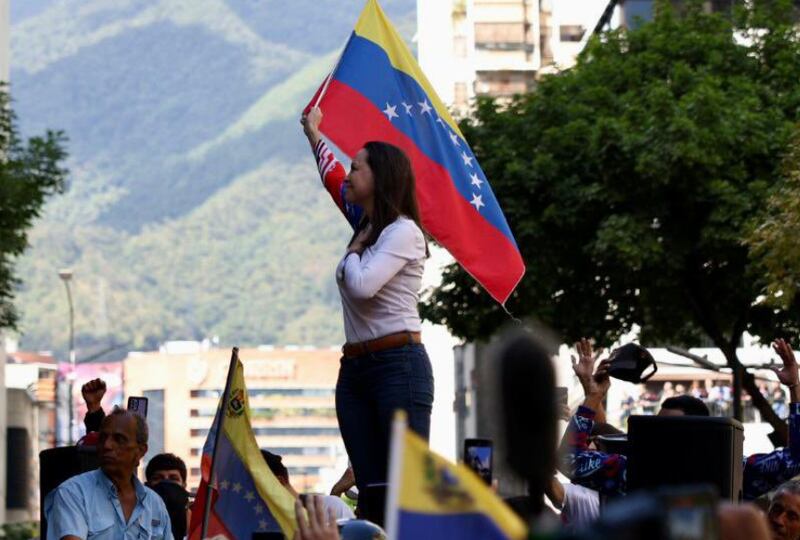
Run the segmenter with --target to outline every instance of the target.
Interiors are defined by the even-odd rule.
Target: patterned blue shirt
[[[594,425],[595,411],[582,405],[570,421],[566,435],[571,450],[564,457],[564,466],[572,482],[600,492],[605,495],[625,495],[627,491],[627,456],[619,454],[611,454],[589,449],[589,437]],[[743,499],[752,500],[770,491],[786,481],[800,474],[800,404],[792,403],[790,407],[789,428],[789,447],[780,448],[768,453],[752,455],[743,459]]]
[[[69,535],[86,540],[173,540],[170,520],[164,502],[156,493],[143,485],[137,478],[133,478],[137,501],[129,520],[125,522],[123,511],[115,485],[101,470],[97,469],[71,478],[60,485],[56,490],[49,494],[45,501],[45,511],[48,523],[47,536],[49,540],[58,540]]]

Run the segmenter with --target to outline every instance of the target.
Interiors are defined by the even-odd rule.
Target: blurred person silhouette
[[[306,494],[300,495],[292,485],[290,481],[288,470],[282,462],[282,456],[278,455],[262,448],[261,453],[268,466],[281,484],[297,499],[306,498]],[[323,510],[326,514],[330,512],[336,520],[346,519],[344,520],[354,519],[355,515],[351,508],[338,496],[326,495],[319,495],[318,500],[321,502]]]
[[[542,335],[535,335],[528,331],[510,331],[502,338],[498,363],[498,386],[501,403],[501,423],[507,463],[512,470],[527,483],[527,496],[509,498],[505,501],[534,528],[538,528],[548,517],[545,511],[545,493],[549,489],[556,466],[556,451],[558,440],[558,427],[559,407],[557,399],[554,368],[548,346],[549,341]]]

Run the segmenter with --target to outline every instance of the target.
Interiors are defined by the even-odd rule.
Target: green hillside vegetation
[[[334,62],[363,4],[362,0],[320,1],[127,0],[111,3],[100,0],[38,0],[23,7],[12,5],[12,92],[24,134],[48,128],[64,129],[69,137],[70,190],[47,206],[46,214],[31,233],[31,248],[18,264],[23,283],[17,297],[23,348],[65,351],[67,338],[67,309],[64,291],[56,273],[60,267],[73,266],[77,340],[80,352],[120,342],[136,349],[153,348],[167,339],[200,339],[217,336],[222,344],[337,344],[343,340],[340,305],[332,273],[348,235],[347,226],[322,188],[296,117]],[[414,33],[414,0],[388,0],[383,6],[409,39]]]
[[[19,267],[26,283],[22,298],[24,339],[33,343],[57,342],[65,323],[64,294],[50,260],[75,268],[76,327],[79,339],[87,343],[101,337],[132,341],[134,348],[152,348],[165,339],[199,339],[217,335],[224,343],[297,343],[336,344],[342,339],[340,314],[332,271],[341,253],[342,239],[347,237],[347,226],[319,184],[312,164],[291,165],[272,159],[226,187],[200,207],[182,219],[147,227],[138,235],[95,226],[62,227],[50,216],[33,233],[34,252],[49,251],[48,258],[25,257]]]

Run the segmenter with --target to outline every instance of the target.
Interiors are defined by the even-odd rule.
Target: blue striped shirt
[[[164,502],[156,493],[143,485],[137,478],[133,478],[137,500],[129,521],[125,521],[122,507],[114,484],[101,470],[97,469],[71,478],[63,483],[53,492],[49,494],[45,502],[45,511],[48,523],[47,536],[48,540],[59,540],[66,536],[74,536],[86,540],[173,540],[170,521]]]

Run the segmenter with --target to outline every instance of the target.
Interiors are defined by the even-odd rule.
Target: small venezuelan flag
[[[411,53],[376,1],[368,0],[335,68],[314,96],[306,110],[318,102],[324,114],[320,130],[350,158],[368,141],[384,141],[401,148],[410,158],[415,175],[422,222],[426,230],[500,303],[505,302],[523,276],[525,267],[515,240],[487,179],[463,135],[432,87]]]
[[[464,465],[452,463],[431,451],[425,441],[406,427],[405,415],[401,410],[394,421],[390,465],[389,493],[387,498],[386,515],[387,533],[389,540],[519,540],[527,537],[527,528],[520,518],[471,470]]]
[[[263,532],[280,532],[292,539],[297,529],[294,507],[294,498],[269,469],[259,449],[251,426],[248,394],[245,386],[242,363],[237,359],[230,392],[226,403],[221,402],[204,447],[201,465],[202,480],[192,507],[192,516],[188,534],[188,540],[201,540],[201,530],[208,483],[213,487],[207,538],[222,537],[231,540],[251,540],[253,534]],[[217,452],[214,479],[210,474],[212,455]],[[215,450],[216,435],[223,417],[222,430]]]

